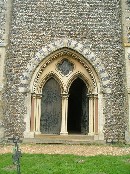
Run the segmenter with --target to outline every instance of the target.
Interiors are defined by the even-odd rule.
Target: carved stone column
[[[89,97],[89,135],[99,134],[98,133],[98,95],[96,94],[90,94]]]
[[[96,94],[94,94],[94,133],[97,134],[98,134],[98,95]]]
[[[36,108],[35,117],[35,134],[40,134],[41,133],[40,130],[40,125],[41,111],[41,101],[42,95],[41,94],[37,94],[36,97],[36,106],[35,110]]]
[[[36,101],[36,94],[32,94],[31,105],[31,125],[30,126],[31,132],[34,132],[35,130],[35,109],[36,103],[35,105]]]
[[[88,135],[94,135],[94,101],[93,94],[90,94],[89,97],[89,131]]]
[[[31,111],[31,131],[34,131],[36,133],[40,133],[40,124],[41,110],[41,99],[42,95],[40,94],[33,94],[32,96]]]
[[[68,134],[67,129],[67,124],[68,110],[68,99],[69,95],[65,93],[61,94],[62,96],[62,117],[61,126],[61,130],[60,134],[63,135],[67,135]]]

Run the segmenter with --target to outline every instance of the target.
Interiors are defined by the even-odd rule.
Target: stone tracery
[[[62,74],[60,75],[66,76],[70,74],[73,70],[74,68],[74,64],[70,62],[69,61],[67,58],[65,58],[61,60],[56,66],[56,70],[57,70]]]

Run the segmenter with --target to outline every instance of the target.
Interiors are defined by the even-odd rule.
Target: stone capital
[[[68,99],[69,95],[68,93],[61,93],[62,98],[64,99]]]

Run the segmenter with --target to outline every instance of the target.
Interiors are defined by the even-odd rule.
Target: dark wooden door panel
[[[46,83],[44,87],[43,88],[42,96],[41,109],[41,114],[40,127],[41,133],[50,134],[58,134],[60,133],[61,125],[61,95],[60,87],[56,80],[54,78],[50,78]]]
[[[89,100],[87,94],[87,89],[85,85],[84,84],[82,91],[82,105],[81,120],[81,133],[83,134],[87,134],[89,131]]]

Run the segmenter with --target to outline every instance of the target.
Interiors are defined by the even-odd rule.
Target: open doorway
[[[88,133],[89,117],[89,110],[87,93],[87,89],[86,85],[83,80],[82,80],[79,78],[77,78],[71,85],[69,92],[68,107],[68,118],[67,129],[69,134],[73,134],[71,133],[78,134],[86,134]]]

